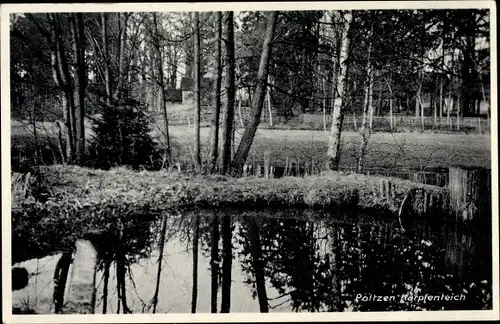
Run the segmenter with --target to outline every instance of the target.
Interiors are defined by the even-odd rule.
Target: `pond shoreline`
[[[340,172],[325,172],[318,176],[288,177],[273,179],[258,177],[235,178],[218,175],[190,175],[180,172],[154,171],[134,171],[123,168],[118,168],[107,171],[71,166],[55,165],[46,167],[39,167],[29,179],[13,172],[12,195],[12,209],[17,208],[39,198],[34,196],[41,193],[51,204],[68,202],[73,199],[77,205],[98,204],[105,202],[134,204],[146,206],[156,199],[160,202],[158,206],[147,206],[153,211],[166,210],[187,207],[201,207],[205,208],[234,206],[239,207],[282,207],[324,209],[344,207],[357,207],[361,209],[376,209],[396,213],[409,190],[420,190],[434,195],[444,202],[448,190],[444,188],[396,178]]]
[[[251,177],[245,178],[234,178],[217,175],[189,175],[176,172],[158,171],[154,172],[146,171],[137,172],[122,168],[105,171],[72,166],[57,165],[39,168],[32,174],[23,175],[12,174],[12,229],[13,261],[26,259],[47,250],[70,248],[77,239],[91,235],[113,235],[117,219],[121,219],[127,227],[135,231],[158,219],[166,213],[173,213],[194,208],[203,209],[235,208],[240,209],[268,208],[273,209],[291,208],[320,209],[330,212],[343,210],[376,211],[376,215],[397,216],[402,202],[410,190],[421,193],[411,207],[419,216],[425,212],[431,214],[442,213],[447,207],[447,189],[396,178],[327,172],[319,176],[309,176],[301,178],[289,177],[273,179]],[[429,201],[428,196],[432,196],[432,206],[425,206]],[[14,255],[16,250],[22,255]]]

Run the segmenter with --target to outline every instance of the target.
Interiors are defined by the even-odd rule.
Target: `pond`
[[[413,229],[403,232],[396,220],[362,214],[294,209],[266,210],[213,210],[193,210],[165,216],[166,229],[160,276],[158,281],[161,227],[160,219],[151,225],[152,244],[136,256],[126,255],[130,262],[126,276],[126,304],[132,313],[170,313],[190,313],[192,309],[193,287],[193,230],[199,221],[199,246],[197,275],[196,312],[209,313],[214,305],[212,281],[217,282],[217,313],[230,302],[230,312],[258,312],[267,308],[271,312],[377,311],[458,309],[462,310],[491,309],[491,243],[486,237],[487,229],[481,233],[428,219],[416,220]],[[33,288],[34,280],[24,289],[14,292],[13,301],[15,306],[34,298],[50,303],[51,291],[50,279],[37,278],[38,290]],[[111,263],[106,305],[107,313],[118,313],[116,266]],[[103,313],[104,277],[101,269],[97,275],[96,313]],[[37,313],[50,312],[50,305],[33,307]],[[217,265],[218,271],[211,272],[212,257]],[[33,268],[35,263],[32,259],[22,266]],[[49,297],[41,295],[40,285],[44,286]],[[54,263],[52,258],[46,259],[46,265]],[[231,245],[223,242],[230,235]],[[158,296],[155,304],[155,290]]]

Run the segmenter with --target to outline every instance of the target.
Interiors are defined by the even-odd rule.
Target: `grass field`
[[[468,134],[418,133],[373,133],[370,139],[366,157],[366,166],[376,168],[406,168],[445,167],[458,164],[463,165],[490,167],[491,161],[490,135]],[[325,159],[327,147],[328,134],[322,131],[292,130],[272,130],[262,129],[257,131],[248,160],[262,161],[265,151],[269,154],[273,165],[283,165],[288,157],[289,162],[299,160],[301,164],[306,163],[326,163]],[[342,151],[341,166],[346,167],[355,166],[361,136],[355,132],[342,132]],[[171,128],[171,135],[178,149],[185,151],[179,155],[189,159],[192,146],[193,130],[187,127],[176,126]],[[207,154],[208,141],[210,134],[210,129],[202,128],[201,133],[203,152]],[[236,133],[236,148],[244,129],[238,129]]]
[[[378,132],[372,134],[369,143],[365,163],[366,168],[378,168],[401,169],[411,168],[422,169],[428,167],[447,167],[451,165],[463,165],[487,167],[491,168],[491,147],[489,134],[431,133],[421,133],[417,132],[405,133],[386,133]],[[247,162],[258,162],[264,160],[264,154],[269,154],[272,166],[284,166],[287,160],[291,163],[314,164],[317,169],[325,169],[328,134],[324,131],[302,130],[284,130],[258,129]],[[193,161],[194,128],[187,126],[170,126],[170,132],[172,140],[174,160],[183,163],[189,163]],[[361,135],[353,131],[345,131],[342,135],[342,149],[341,168],[355,167]],[[11,148],[23,148],[22,152],[30,152],[25,147],[30,145],[32,133],[19,127],[13,127],[11,135]],[[210,130],[207,126],[201,128],[202,157],[206,159],[208,154]],[[163,141],[162,126],[155,124],[152,128],[152,136],[159,141]],[[51,132],[56,128],[46,125],[38,131],[40,137],[47,137],[47,132]],[[237,128],[234,146],[236,148],[244,130]],[[89,126],[87,138],[92,136]],[[51,134],[54,139],[56,134]]]

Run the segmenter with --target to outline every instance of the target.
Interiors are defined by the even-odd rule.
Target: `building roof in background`
[[[181,91],[191,91],[193,87],[194,83],[192,78],[187,77],[183,77],[182,76],[181,83],[180,87]]]
[[[177,102],[181,102],[182,100],[182,90],[180,89],[167,89],[165,95],[166,93],[166,98],[168,101]]]
[[[191,78],[187,77],[183,77],[181,80],[181,83],[180,87],[181,91],[193,91],[194,84],[194,80]],[[201,87],[204,88],[210,86],[212,83],[212,79],[208,77],[205,77],[201,78]]]

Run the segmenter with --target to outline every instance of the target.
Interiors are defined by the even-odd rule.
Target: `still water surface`
[[[305,210],[290,209],[277,211],[217,211],[209,210],[195,211],[187,215],[170,216],[171,225],[167,234],[157,312],[183,313],[191,311],[192,273],[193,269],[192,244],[192,220],[196,215],[200,216],[201,232],[198,271],[198,312],[210,312],[210,221],[214,215],[233,218],[232,256],[231,312],[260,312],[256,289],[255,268],[252,262],[251,243],[252,228],[247,219],[256,219],[264,268],[265,288],[271,312],[308,311],[319,311],[443,309],[478,309],[491,307],[486,297],[491,289],[491,254],[488,242],[478,234],[464,231],[453,226],[424,221],[417,222],[413,230],[402,233],[396,221],[363,215],[347,215]],[[141,259],[131,267],[132,280],[127,281],[128,301],[133,312],[150,312],[149,306],[156,283],[158,249],[154,247],[148,258]],[[110,288],[109,311],[116,312],[116,289]],[[98,314],[102,305],[102,289],[98,289]],[[221,289],[218,293],[218,306],[220,310]],[[219,239],[219,254],[223,244]]]
[[[232,217],[231,312],[260,312],[257,290],[256,268],[253,260],[256,236],[258,238],[264,282],[260,282],[265,289],[270,312],[367,311],[464,309],[491,309],[491,246],[488,228],[477,233],[450,225],[440,224],[433,219],[417,221],[410,231],[402,232],[396,221],[368,215],[352,215],[306,210],[291,209],[287,210],[198,210],[167,216],[167,229],[156,313],[191,313],[193,263],[192,241],[193,233],[193,219],[199,216],[200,226],[197,313],[209,313],[211,304],[211,220],[215,217]],[[151,225],[152,243],[144,254],[129,266],[126,282],[128,306],[133,313],[151,313],[154,293],[157,281],[160,223]],[[40,313],[50,313],[51,279],[39,277],[37,290],[33,290],[33,279],[24,290],[14,292],[13,303],[28,299],[46,300],[35,309]],[[110,270],[108,301],[108,313],[116,313],[117,307],[115,268],[113,263]],[[103,272],[99,270],[97,279],[96,313],[102,313],[103,297]],[[222,267],[222,232],[220,232],[218,264]],[[217,307],[220,312],[221,290],[219,286]],[[33,266],[33,260],[23,263],[28,268]],[[40,293],[40,285],[44,286],[44,293]],[[52,275],[49,270],[44,276]]]

